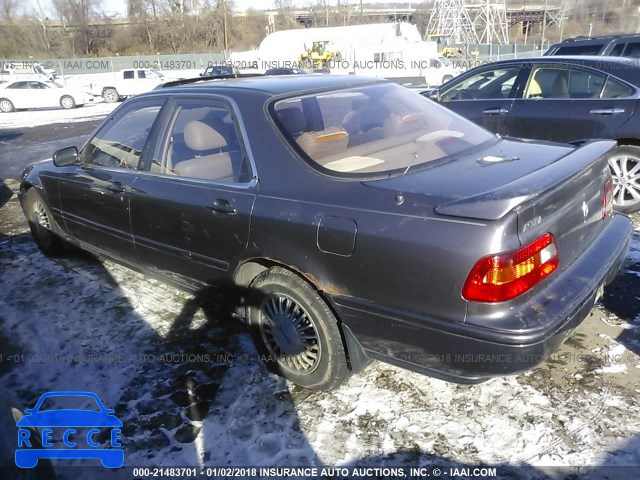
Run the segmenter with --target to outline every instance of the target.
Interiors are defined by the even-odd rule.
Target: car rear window
[[[581,45],[563,46],[558,48],[552,55],[598,55],[604,46],[604,44],[589,44],[587,45]]]
[[[276,121],[287,139],[319,168],[342,175],[354,175],[405,172],[411,167],[456,155],[495,138],[492,134],[441,106],[404,87],[391,83],[383,83],[356,88],[332,91],[284,99],[276,102],[273,110]]]

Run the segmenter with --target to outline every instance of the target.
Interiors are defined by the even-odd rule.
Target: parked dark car
[[[236,75],[240,73],[238,69],[231,65],[211,65],[206,68],[204,72],[199,75],[202,77],[208,77],[212,78],[219,77],[225,77],[231,75]]]
[[[38,246],[47,254],[58,254],[67,242],[115,259],[192,291],[220,288],[239,316],[246,318],[258,348],[273,370],[303,387],[333,389],[373,358],[446,379],[466,383],[527,370],[550,354],[588,314],[606,283],[612,280],[625,257],[632,229],[629,219],[612,211],[612,182],[606,159],[614,141],[589,142],[579,148],[564,145],[504,140],[400,85],[356,76],[292,76],[288,78],[259,77],[176,85],[132,98],[112,113],[78,152],[74,146],[57,152],[52,159],[28,167],[22,178],[19,197]]]
[[[487,129],[505,136],[562,142],[577,142],[587,139],[603,138],[615,140],[618,146],[608,155],[614,181],[614,202],[617,209],[624,212],[640,210],[640,112],[637,107],[640,96],[640,64],[638,60],[607,57],[544,57],[502,61],[472,69],[437,89],[422,94],[435,100]]]
[[[630,34],[626,35],[613,35],[593,37],[583,36],[567,39],[559,43],[553,45],[546,51],[544,55],[560,55],[564,56],[587,55],[613,56],[624,57],[640,58],[640,34]]]
[[[265,75],[293,75],[308,74],[308,72],[301,68],[274,68],[268,69],[265,73]]]

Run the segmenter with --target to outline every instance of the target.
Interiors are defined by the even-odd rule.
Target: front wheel
[[[48,256],[58,256],[63,253],[64,249],[63,240],[56,234],[56,227],[50,209],[41,195],[35,188],[30,188],[25,195],[24,206],[25,215],[27,218],[31,232],[37,245],[44,254]]]
[[[2,98],[4,99],[0,99],[0,111],[4,113],[9,113],[14,111],[15,109],[14,104],[8,99],[6,99]]]
[[[614,206],[616,210],[625,213],[630,213],[640,209],[640,147],[634,146],[621,146],[613,150],[609,158],[609,163],[613,178],[614,188],[613,194]]]
[[[71,109],[75,107],[76,105],[74,98],[68,95],[66,95],[62,97],[60,101],[60,105],[65,109]]]
[[[298,385],[315,390],[332,390],[342,384],[349,376],[346,354],[336,317],[326,303],[310,285],[291,271],[278,267],[274,267],[260,274],[251,285],[251,299],[248,309],[248,320],[256,346],[270,370]]]

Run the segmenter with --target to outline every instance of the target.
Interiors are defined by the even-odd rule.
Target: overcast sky
[[[102,8],[105,13],[112,15],[124,16],[126,13],[127,0],[102,0]],[[275,0],[235,0],[236,10],[245,10],[251,7],[258,9],[269,9],[274,7]],[[49,16],[53,15],[53,0],[39,0],[41,4]],[[408,0],[365,0],[365,3],[371,4],[378,3],[408,3]],[[304,7],[317,3],[313,0],[293,0],[294,5]],[[329,0],[330,4],[337,5],[337,0]],[[359,0],[351,0],[350,3],[359,4]],[[35,0],[29,0],[34,2],[35,5]],[[415,4],[420,3],[418,0]]]

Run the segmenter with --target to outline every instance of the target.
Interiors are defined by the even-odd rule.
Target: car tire
[[[116,89],[112,88],[108,88],[103,91],[103,98],[106,103],[116,103],[119,99],[119,95]]]
[[[613,177],[614,189],[614,208],[618,211],[625,213],[629,213],[634,212],[640,209],[640,147],[627,145],[623,145],[614,149],[609,156],[609,163]]]
[[[263,272],[255,278],[251,285],[247,312],[247,316],[253,339],[259,352],[270,370],[300,386],[314,390],[332,390],[339,387],[350,375],[345,349],[337,319],[327,304],[313,287],[290,270],[279,267],[275,267]]]
[[[38,247],[45,255],[53,257],[62,255],[64,251],[64,241],[59,237],[58,229],[53,218],[51,211],[40,193],[35,188],[31,188],[25,193],[24,206],[24,210],[34,239]]]
[[[74,98],[68,95],[64,95],[60,100],[60,104],[62,108],[67,109],[71,109],[75,108],[76,104]]]
[[[0,98],[0,111],[4,113],[9,113],[15,111],[15,107],[13,103],[8,99],[4,98]]]

